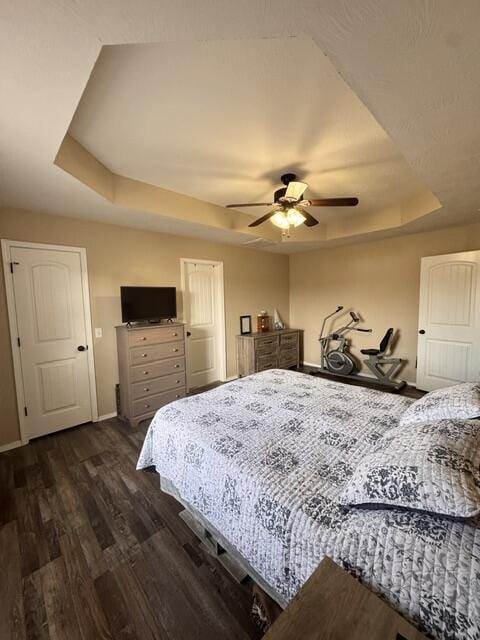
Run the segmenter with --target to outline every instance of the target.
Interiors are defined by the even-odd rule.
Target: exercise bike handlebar
[[[335,311],[325,317],[323,320],[322,326],[320,331],[320,335],[319,340],[323,335],[323,334],[326,322],[329,318],[341,311],[344,307],[340,304]]]

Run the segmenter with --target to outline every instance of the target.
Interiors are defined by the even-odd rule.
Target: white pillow
[[[429,393],[410,405],[401,417],[399,422],[400,426],[406,426],[422,422],[430,422],[445,419],[472,419],[480,417],[480,383],[471,382],[467,382],[456,385],[436,390]]]
[[[442,420],[437,422],[412,424],[407,430],[397,426],[385,433],[371,454],[364,457],[345,487],[339,499],[340,504],[372,509],[381,508],[414,509],[461,519],[477,516],[480,512],[480,422],[473,420]]]

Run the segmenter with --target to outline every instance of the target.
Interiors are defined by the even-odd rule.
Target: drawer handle
[[[181,397],[178,393],[175,397],[177,399]]]
[[[174,337],[178,336],[178,334],[179,333],[175,332],[172,334]]]
[[[146,336],[142,336],[140,339],[141,341],[145,341],[147,340]]]
[[[143,357],[145,358],[149,356],[148,355],[147,353],[143,353],[142,356]]]
[[[176,383],[179,384],[180,384],[181,381],[180,380],[176,380]]]
[[[145,404],[144,407],[146,408],[150,408],[150,405],[149,404]]]
[[[149,371],[143,371],[144,376],[145,375],[148,375],[149,373]]]
[[[173,350],[172,348],[172,352],[178,352],[178,348],[174,348]]]
[[[174,368],[178,368],[181,366],[179,364],[175,364],[174,367]]]
[[[146,387],[142,389],[144,390],[143,391],[147,392],[151,389],[147,387]]]

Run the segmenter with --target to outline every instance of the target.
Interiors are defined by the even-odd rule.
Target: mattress
[[[159,410],[149,428],[136,468],[154,468],[173,483],[184,501],[192,505],[239,552],[271,588],[281,603],[287,604],[326,555],[332,558],[416,625],[438,639],[471,640],[480,638],[480,521],[458,522],[434,515],[410,511],[349,509],[339,505],[338,497],[355,468],[389,428],[394,426],[412,401],[407,398],[282,370],[271,370],[228,383],[216,389],[177,401]]]

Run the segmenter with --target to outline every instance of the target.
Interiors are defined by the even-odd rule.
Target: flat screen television
[[[149,287],[121,286],[121,295],[122,322],[153,322],[168,319],[176,318],[176,287]]]

